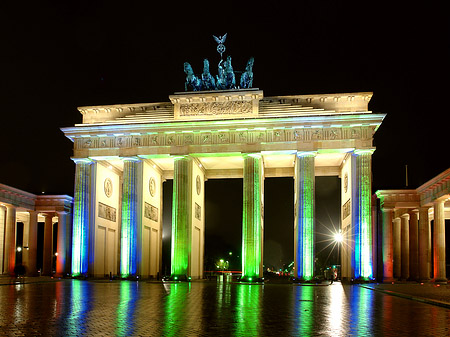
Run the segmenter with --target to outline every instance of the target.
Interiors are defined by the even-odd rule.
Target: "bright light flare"
[[[338,243],[342,243],[343,241],[343,237],[342,233],[338,232],[340,233],[335,233],[334,236],[334,241]]]

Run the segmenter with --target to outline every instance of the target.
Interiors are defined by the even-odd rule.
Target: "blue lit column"
[[[260,281],[263,276],[263,212],[262,208],[263,202],[263,185],[264,179],[263,166],[263,162],[261,154],[244,154],[243,189],[243,221],[242,244],[242,281]]]
[[[125,278],[132,276],[137,276],[138,254],[138,241],[140,237],[140,223],[141,219],[140,214],[140,193],[141,189],[139,184],[142,170],[141,161],[138,157],[127,157],[123,159],[123,181],[122,204],[121,240],[120,269],[121,276]]]
[[[298,152],[296,156],[295,171],[295,209],[294,240],[294,264],[295,276],[301,280],[311,280],[314,275],[314,232],[315,228],[314,224],[315,202],[315,152]]]
[[[374,149],[366,149],[364,150],[355,150],[353,154],[353,185],[352,217],[354,240],[354,254],[352,263],[354,268],[354,275],[355,279],[363,279],[367,280],[373,278],[372,234],[371,207],[372,194],[371,187],[371,157]]]
[[[88,258],[89,236],[90,200],[90,194],[91,166],[93,162],[90,159],[84,158],[82,159],[73,159],[76,164],[75,175],[75,189],[73,222],[72,245],[72,276],[87,275],[88,271]]]

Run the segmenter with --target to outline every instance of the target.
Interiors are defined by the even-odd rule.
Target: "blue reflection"
[[[135,310],[136,312],[137,297],[138,299],[137,292],[138,283],[134,282],[126,281],[122,281],[120,284],[120,301],[117,308],[117,335],[126,336],[133,335],[135,331],[136,320]]]
[[[79,335],[88,333],[89,323],[89,315],[92,308],[91,295],[92,297],[90,284],[79,280],[73,280],[71,290],[72,290],[71,295],[71,309],[67,318],[68,322],[68,329],[67,334],[75,334]]]
[[[366,336],[371,335],[372,329],[374,328],[373,323],[374,291],[357,286],[353,286],[351,289],[351,295],[349,304],[352,309],[351,312],[349,326],[350,324],[350,334],[358,336]]]

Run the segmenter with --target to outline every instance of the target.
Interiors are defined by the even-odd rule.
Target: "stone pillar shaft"
[[[430,257],[431,251],[430,240],[431,232],[430,234],[429,223],[428,208],[419,208],[419,238],[418,242],[419,248],[419,279],[422,281],[428,281],[430,278]]]
[[[16,208],[13,206],[6,206],[6,222],[5,239],[4,272],[13,276],[14,272],[16,251]]]
[[[249,281],[255,281],[263,277],[263,216],[262,212],[263,194],[263,163],[261,154],[244,154],[244,161],[243,188],[243,216],[242,239],[242,280]]]
[[[418,212],[419,211],[415,210],[410,213],[410,220],[409,222],[410,226],[409,235],[410,253],[409,258],[410,256],[409,264],[410,262],[410,279],[416,281],[420,280],[419,279],[418,254]]]
[[[76,160],[75,179],[75,185],[73,217],[72,246],[72,276],[87,275],[88,271],[88,260],[89,238],[89,222],[90,214],[91,168],[92,162],[88,159]]]
[[[401,278],[405,280],[409,279],[409,215],[404,213],[401,217]]]
[[[29,223],[29,233],[28,250],[27,273],[28,275],[33,276],[37,275],[37,245],[38,215],[38,211],[29,211],[30,218]]]
[[[354,154],[356,162],[355,173],[354,199],[352,203],[352,216],[353,220],[355,245],[353,262],[354,268],[355,278],[359,278],[368,279],[373,277],[372,234],[371,203],[372,199],[371,182],[371,162],[372,150],[356,150]]]
[[[447,281],[446,275],[445,254],[445,227],[444,204],[444,200],[434,201],[434,252],[434,280],[437,282],[442,282]]]
[[[395,218],[393,222],[393,248],[394,260],[393,258],[394,266],[394,278],[400,279],[401,275],[401,223],[401,219],[399,218]]]
[[[120,272],[122,277],[135,276],[137,275],[138,244],[138,237],[140,237],[140,216],[139,212],[140,208],[139,187],[138,180],[140,175],[141,161],[136,158],[123,158],[123,180],[122,203],[121,243],[121,249]]]
[[[382,208],[382,237],[383,243],[382,252],[383,260],[383,280],[386,282],[391,282],[393,279],[393,226],[392,221],[393,213],[392,209],[388,209]]]
[[[295,205],[296,209],[296,222],[294,226],[295,236],[295,276],[300,279],[311,280],[314,275],[314,232],[315,194],[315,152],[303,152],[297,154],[297,162],[295,176],[295,183],[296,189],[295,193],[296,199]]]
[[[44,235],[43,261],[43,266],[42,275],[46,275],[48,276],[52,274],[52,268],[53,254],[52,250],[53,246],[52,244],[53,238],[53,229],[52,218],[53,214],[45,214]]]
[[[189,255],[191,247],[191,232],[192,202],[192,158],[188,156],[178,157],[174,159],[173,203],[172,210],[172,235],[171,258],[171,277],[182,280],[187,278],[189,273]]]
[[[58,218],[57,244],[56,268],[56,276],[63,277],[65,273],[66,269],[66,257],[67,227],[66,217],[67,213],[65,212],[57,212]]]

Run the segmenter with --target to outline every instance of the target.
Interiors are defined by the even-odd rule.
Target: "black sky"
[[[237,1],[199,3],[147,2],[146,6],[124,3],[115,5],[108,1],[49,1],[35,4],[17,3],[1,11],[1,129],[0,182],[34,193],[73,195],[74,165],[71,160],[72,144],[59,129],[82,121],[77,106],[168,101],[168,95],[184,89],[183,62],[189,61],[196,72],[201,72],[203,58],[208,58],[214,70],[219,58],[212,35],[228,34],[226,55],[232,55],[235,70],[242,70],[249,57],[255,57],[254,86],[264,90],[264,96],[277,95],[363,91],[374,91],[369,107],[373,112],[386,113],[387,117],[375,136],[376,151],[373,156],[373,190],[389,188],[405,188],[404,166],[408,165],[410,187],[417,187],[450,166],[448,150],[449,124],[448,92],[450,50],[449,21],[443,6],[420,3],[323,1],[259,2],[254,3]],[[210,200],[207,204],[212,208],[215,202]]]

